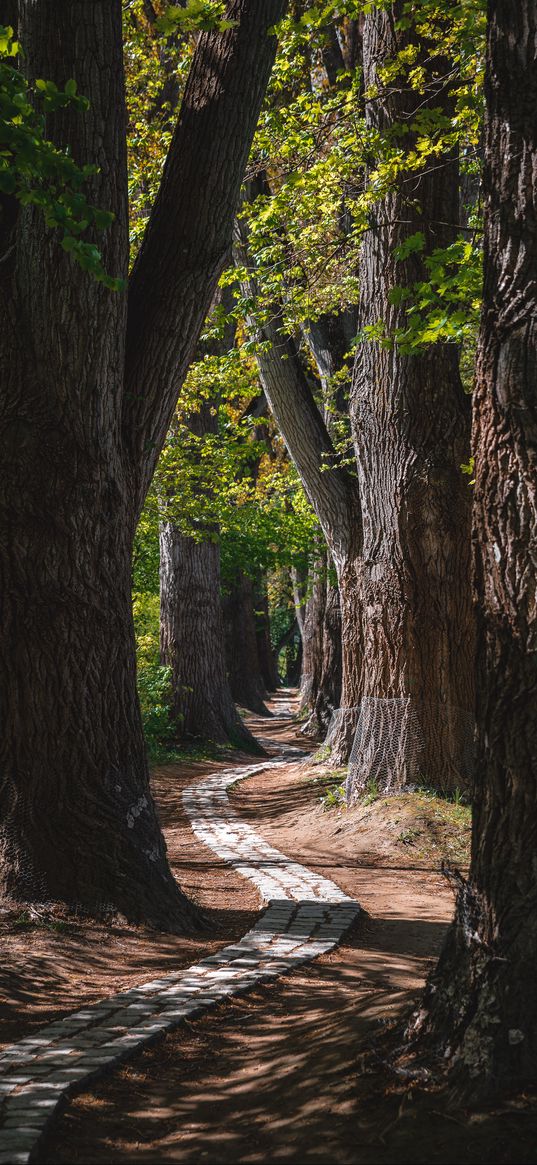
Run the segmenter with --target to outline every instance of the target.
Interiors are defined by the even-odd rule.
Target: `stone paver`
[[[259,837],[249,825],[240,821],[226,794],[232,784],[300,755],[299,750],[286,749],[281,759],[214,773],[184,790],[183,801],[193,829],[201,841],[257,886],[267,906],[262,916],[241,940],[191,966],[118,994],[57,1021],[0,1053],[0,1165],[27,1165],[35,1155],[42,1134],[58,1108],[70,1095],[183,1022],[229,997],[251,990],[256,984],[281,975],[334,948],[358,915],[360,907],[332,882],[293,861]]]

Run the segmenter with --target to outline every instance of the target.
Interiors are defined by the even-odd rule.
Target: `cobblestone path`
[[[231,784],[297,757],[297,750],[287,749],[280,759],[213,773],[185,789],[182,799],[194,831],[202,842],[257,886],[268,906],[254,927],[239,941],[187,968],[123,992],[52,1023],[0,1053],[0,1165],[25,1165],[34,1158],[42,1135],[58,1108],[71,1095],[180,1023],[229,997],[243,993],[263,981],[273,979],[332,949],[355,919],[361,908],[332,882],[311,872],[266,843],[251,827],[240,820],[226,793]]]

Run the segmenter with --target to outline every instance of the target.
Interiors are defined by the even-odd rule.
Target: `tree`
[[[172,521],[162,521],[160,527],[160,592],[161,662],[171,667],[172,714],[178,739],[201,738],[257,751],[253,738],[242,722],[233,702],[227,671],[224,625],[220,592],[220,547],[217,537],[196,540],[182,533],[180,528]]]
[[[197,497],[202,512],[191,532],[179,519],[184,506],[180,468],[170,463],[161,489],[160,558],[160,645],[161,663],[171,668],[172,716],[178,739],[200,738],[259,751],[254,739],[243,723],[235,707],[227,673],[225,636],[221,597],[220,539],[218,521],[211,521],[210,508],[217,509],[214,480],[205,479],[203,462],[209,439],[218,439],[220,404],[218,378],[214,373],[220,356],[224,358],[233,345],[235,328],[233,321],[211,340],[205,338],[200,345],[200,361],[192,368],[185,387],[187,405],[180,400],[168,445],[179,445],[181,454],[190,451],[193,472],[198,471]],[[212,309],[226,307],[219,291]],[[203,393],[205,367],[212,382]]]
[[[3,710],[2,809],[3,878],[7,893],[16,899],[55,899],[90,910],[119,909],[130,919],[176,929],[195,915],[171,875],[151,795],[136,692],[130,577],[134,527],[227,252],[241,179],[275,52],[275,38],[268,34],[283,12],[285,0],[231,0],[227,10],[232,26],[199,37],[159,191],[129,283],[128,296],[113,292],[74,265],[33,205],[3,217],[0,292],[4,322],[1,339],[4,380],[1,431],[5,451],[0,532],[2,592],[1,702]],[[104,268],[126,279],[128,256],[124,96],[120,0],[93,0],[82,8],[52,0],[44,6],[20,0],[20,32],[29,78],[48,78],[62,88],[71,77],[91,102],[85,115],[67,106],[49,117],[49,139],[84,163],[100,166],[87,185],[93,201],[116,215],[101,244]]]
[[[537,953],[536,875],[533,857],[537,825],[535,776],[537,675],[535,658],[537,569],[536,565],[537,509],[534,483],[537,449],[535,378],[537,363],[537,235],[535,227],[537,156],[536,120],[537,76],[534,47],[537,10],[534,0],[489,0],[486,80],[484,301],[479,346],[474,412],[475,498],[473,517],[474,590],[477,607],[477,737],[471,867],[468,882],[460,881],[456,915],[414,1026],[442,1047],[457,1089],[467,1099],[534,1083],[537,1040],[537,1013],[534,984]]]
[[[470,406],[461,384],[456,346],[434,341],[410,350],[402,343],[408,308],[403,294],[427,277],[423,258],[455,241],[458,221],[458,150],[446,142],[392,183],[383,197],[377,198],[361,248],[359,330],[364,338],[357,348],[350,404],[363,523],[363,539],[357,564],[355,599],[362,613],[360,746],[347,788],[351,801],[373,778],[381,788],[396,788],[421,777],[443,790],[467,785],[473,723],[473,625],[470,584],[470,491],[460,468],[469,453]],[[404,20],[405,4],[372,9],[365,18],[363,39],[366,124],[372,139],[388,140],[390,151],[398,152],[403,142],[410,156],[416,139],[443,131],[454,111],[448,64],[439,45]],[[402,72],[386,76],[382,69],[402,56],[414,47],[413,64],[423,63],[423,83],[413,87]],[[370,186],[382,185],[378,170],[369,177]]]
[[[334,253],[346,246],[357,263],[360,284],[359,337],[349,410],[354,457],[338,441],[306,374],[302,357],[290,336],[306,309],[310,286],[303,273],[311,259],[300,246],[299,228],[308,240],[313,236],[312,184],[279,177],[269,206],[266,191],[247,214],[251,258],[241,273],[245,297],[259,302],[251,323],[259,342],[258,359],[261,381],[326,538],[338,577],[341,606],[343,654],[342,706],[328,738],[337,760],[347,759],[360,711],[362,746],[347,789],[351,801],[373,776],[381,788],[395,788],[420,778],[444,789],[466,784],[472,731],[472,626],[469,579],[470,492],[459,466],[468,458],[469,410],[458,371],[459,319],[451,302],[444,313],[419,311],[431,289],[435,261],[443,269],[442,290],[454,288],[444,260],[458,240],[458,133],[452,126],[464,120],[456,103],[456,92],[469,104],[466,85],[455,92],[456,57],[446,16],[431,4],[414,14],[406,3],[370,7],[363,20],[364,93],[351,86],[349,100],[366,114],[353,143],[344,118],[336,116],[336,157],[344,140],[355,167],[347,200],[354,226],[335,232]],[[313,325],[304,328],[322,380],[341,362],[344,342],[327,336],[326,298],[334,300],[332,289],[324,284]],[[265,267],[281,255],[282,269],[265,284]],[[313,265],[312,280],[320,279],[318,255]],[[286,294],[272,301],[280,279]],[[382,763],[387,743],[394,763]],[[343,313],[332,315],[343,332]],[[267,244],[268,229],[281,240]],[[309,144],[311,113],[303,136]],[[284,255],[291,277],[283,273]]]
[[[286,333],[280,305],[273,303],[262,322],[251,315],[248,320],[249,333],[257,341],[256,355],[261,385],[329,547],[336,571],[341,598],[343,659],[342,700],[337,728],[332,739],[335,759],[345,760],[349,754],[355,722],[354,710],[358,702],[359,652],[354,586],[353,565],[360,550],[361,528],[360,504],[355,481],[346,468],[339,465],[336,451],[327,426],[315,399],[294,343]],[[251,302],[257,295],[255,272],[248,257],[247,236],[243,224],[239,222],[236,229],[235,257],[241,266],[243,295]]]
[[[261,715],[269,715],[265,702],[267,691],[262,673],[258,645],[254,597],[254,582],[250,575],[243,571],[239,571],[231,583],[228,583],[224,597],[224,614],[226,633],[226,652],[230,686],[234,699],[242,706]]]
[[[270,616],[266,573],[257,577],[255,581],[255,611],[256,635],[259,663],[262,678],[267,692],[274,692],[280,685],[280,681],[277,668],[277,662],[272,645],[270,631]]]
[[[322,644],[324,611],[326,595],[325,575],[326,559],[323,546],[319,545],[317,554],[311,563],[306,577],[302,580],[298,579],[296,572],[293,578],[293,587],[296,613],[302,640],[302,667],[299,706],[299,714],[310,712],[316,701],[320,683],[322,668]]]
[[[330,576],[331,572],[327,570],[325,578],[325,594],[322,627],[322,661],[317,693],[309,716],[303,728],[304,734],[321,740],[326,736],[335,713],[340,709],[341,699],[342,647],[340,597],[338,587]]]

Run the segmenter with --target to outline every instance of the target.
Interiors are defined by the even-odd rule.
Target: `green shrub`
[[[170,708],[170,668],[146,662],[139,664],[137,680],[144,734],[151,759],[164,759],[164,754],[170,751],[173,741],[173,727]]]
[[[174,731],[171,715],[171,668],[160,665],[159,650],[159,595],[140,592],[133,595],[133,608],[137,653],[137,682],[144,732],[149,754],[152,760],[164,760],[172,748]]]

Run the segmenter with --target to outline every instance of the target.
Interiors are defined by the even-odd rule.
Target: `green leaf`
[[[398,261],[402,261],[412,254],[422,251],[425,246],[425,236],[423,232],[417,231],[394,249],[394,256]]]

